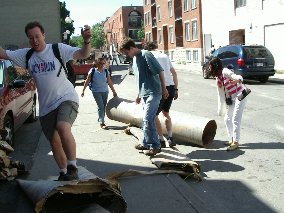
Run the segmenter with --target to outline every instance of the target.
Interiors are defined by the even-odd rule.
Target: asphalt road
[[[217,93],[214,79],[203,79],[200,70],[191,70],[183,66],[176,65],[176,69],[178,74],[179,84],[179,98],[173,102],[172,110],[184,112],[194,115],[214,119],[217,123],[217,131],[214,142],[206,149],[193,146],[189,144],[179,144],[178,149],[195,161],[201,165],[202,173],[205,180],[197,184],[192,184],[192,179],[186,180],[193,191],[213,212],[235,213],[244,212],[284,212],[284,171],[283,167],[284,157],[284,116],[283,112],[284,102],[284,79],[271,78],[267,83],[263,84],[257,81],[247,80],[244,82],[252,91],[247,98],[247,104],[243,114],[240,145],[240,149],[233,152],[227,152],[223,143],[228,140],[224,123],[223,118],[217,115]],[[134,76],[128,76],[124,79],[119,74],[120,72],[116,70],[117,79],[122,79],[116,82],[129,85],[125,88],[123,95],[133,100],[136,96],[130,91],[135,91],[135,87],[133,86]],[[133,81],[128,81],[133,77]]]
[[[245,81],[246,84],[252,91],[248,98],[242,121],[241,138],[240,142],[241,146],[240,150],[233,152],[227,152],[223,143],[228,140],[225,129],[223,117],[217,116],[217,94],[214,79],[203,79],[199,71],[193,72],[183,69],[178,69],[179,85],[180,98],[173,104],[172,109],[192,114],[211,118],[216,120],[218,126],[216,135],[214,141],[208,149],[180,145],[178,148],[188,155],[192,159],[200,164],[203,172],[204,181],[199,184],[190,184],[191,181],[188,182],[198,196],[207,204],[209,209],[214,209],[218,212],[284,212],[284,169],[283,165],[284,159],[284,116],[283,112],[284,102],[284,79],[271,79],[268,83],[262,84],[256,81]]]

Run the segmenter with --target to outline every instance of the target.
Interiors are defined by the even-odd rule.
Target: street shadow
[[[245,84],[250,85],[260,85],[267,86],[271,86],[275,84],[284,84],[284,79],[274,78],[269,78],[269,80],[265,83],[261,83],[260,81],[256,80],[245,79],[244,82]]]
[[[211,161],[213,160],[204,160],[200,161],[198,160],[193,160],[200,165],[201,169],[201,174],[204,178],[206,175],[207,177],[206,172],[212,171],[221,172],[237,172],[245,170],[245,168],[241,166],[227,162],[219,160]]]
[[[283,151],[284,147],[284,143],[282,142],[272,142],[266,143],[261,142],[257,143],[251,143],[241,144],[240,148],[244,150],[247,149],[263,149],[267,150],[272,149],[282,149]]]
[[[121,65],[116,66],[118,65],[112,65],[111,67],[112,73],[115,72],[119,71],[123,71],[127,70],[129,65],[127,64],[119,64]]]
[[[111,79],[113,83],[114,84],[118,84],[116,85],[122,84],[120,83],[124,80],[127,75],[125,74],[120,75],[122,74],[112,74]]]
[[[201,150],[196,150],[189,153],[187,155],[189,158],[199,160],[197,159],[202,159],[217,160],[228,160],[236,158],[240,156],[241,155],[245,154],[245,151],[239,149],[232,151],[226,151],[226,148],[225,148],[221,150],[205,150],[207,149]]]
[[[108,129],[111,130],[124,130],[129,126],[108,126]]]
[[[225,213],[238,213],[242,212],[259,213],[276,213],[276,211],[274,210],[258,198],[255,194],[254,190],[250,188],[242,182],[234,180],[216,180],[204,179],[201,184],[192,184],[194,180],[188,179],[186,182],[192,190],[195,195],[202,197],[202,200],[206,205],[208,209],[212,210],[212,212]]]

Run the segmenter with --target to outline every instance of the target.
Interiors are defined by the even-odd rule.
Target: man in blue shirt
[[[149,150],[144,154],[151,156],[153,156],[160,152],[160,144],[155,124],[155,116],[158,109],[161,98],[167,99],[169,95],[165,85],[164,73],[162,68],[151,52],[145,50],[141,50],[137,48],[133,40],[125,38],[121,45],[121,50],[125,55],[133,58],[133,68],[134,74],[136,78],[139,90],[139,93],[136,99],[136,103],[139,104],[142,99],[144,113],[143,120],[143,127],[144,137],[142,143],[135,146],[136,149],[141,150]]]

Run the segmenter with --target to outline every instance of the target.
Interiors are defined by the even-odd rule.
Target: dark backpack
[[[55,56],[57,58],[61,65],[60,69],[57,75],[58,77],[60,74],[62,66],[65,71],[66,75],[68,79],[73,85],[75,87],[76,76],[74,72],[73,68],[70,62],[67,62],[65,66],[61,57],[60,52],[58,47],[58,43],[54,43],[56,44],[52,44],[52,49]],[[31,48],[27,53],[26,56],[26,69],[28,69],[28,62],[32,55],[34,51],[35,50]]]
[[[90,90],[92,90],[92,86],[94,71],[95,73],[95,68],[93,68],[91,72],[91,79],[88,84]],[[106,74],[106,79],[108,74],[108,73],[107,69],[104,69],[104,70]]]

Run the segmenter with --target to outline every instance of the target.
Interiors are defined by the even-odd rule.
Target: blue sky
[[[106,17],[110,17],[114,12],[122,6],[131,6],[131,4],[134,6],[142,6],[143,4],[143,0],[87,0],[65,0],[66,5],[66,9],[70,11],[70,16],[74,21],[75,32],[74,35],[76,35],[80,33],[80,27],[85,26],[83,25],[87,24],[91,26],[104,20],[105,20]],[[63,2],[63,0],[59,1]]]

